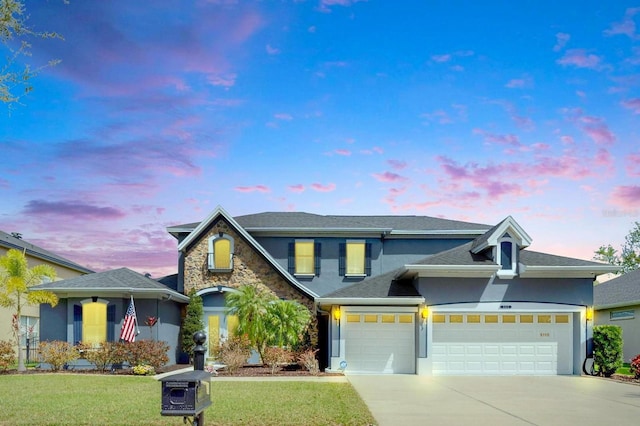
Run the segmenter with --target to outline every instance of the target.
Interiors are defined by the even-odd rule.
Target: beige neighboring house
[[[11,249],[16,249],[25,252],[29,268],[41,264],[48,264],[54,268],[57,276],[57,280],[61,280],[76,277],[95,272],[56,254],[22,240],[19,235],[8,234],[0,230],[0,257],[5,255]],[[23,309],[21,325],[24,330],[33,330],[30,334],[31,341],[37,341],[39,336],[39,328],[40,306],[28,306]],[[9,308],[4,308],[0,307],[0,340],[12,340],[13,336],[11,327],[13,310]],[[26,335],[22,343],[23,349],[26,345]]]
[[[623,347],[623,356],[624,362],[628,362],[640,353],[640,269],[615,277],[595,286],[594,291],[595,325],[616,325],[622,327]]]

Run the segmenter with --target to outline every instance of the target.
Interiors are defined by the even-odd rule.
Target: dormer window
[[[221,232],[209,238],[208,269],[212,271],[225,272],[230,272],[233,268],[233,263],[234,241],[232,237]]]
[[[500,265],[500,269],[498,272],[498,276],[502,278],[513,278],[517,273],[517,244],[515,244],[514,239],[506,232],[498,242],[498,246],[496,248],[496,257],[495,261]]]

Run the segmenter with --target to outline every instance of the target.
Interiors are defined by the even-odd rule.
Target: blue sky
[[[0,141],[3,159],[0,177],[0,230],[22,233],[27,240],[97,270],[126,266],[157,277],[177,271],[176,241],[166,233],[166,226],[202,220],[219,204],[233,215],[272,211],[304,211],[322,214],[394,214],[425,215],[494,224],[511,214],[533,238],[532,250],[588,259],[601,244],[619,246],[640,215],[640,5],[625,1],[365,1],[343,0],[278,1],[71,1],[25,1],[32,28],[62,33],[64,40],[33,40],[32,57],[26,58],[34,67],[58,58],[59,65],[46,69],[33,81],[34,89],[16,108],[0,110]]]

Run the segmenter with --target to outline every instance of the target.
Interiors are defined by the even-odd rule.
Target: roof
[[[347,304],[363,304],[370,305],[374,304],[413,305],[424,303],[424,298],[419,293],[410,280],[397,280],[395,276],[398,270],[395,270],[373,277],[364,280],[326,295],[316,300],[321,304],[330,304],[334,303]]]
[[[159,282],[127,268],[121,268],[102,272],[94,273],[68,279],[33,286],[31,290],[48,290],[60,296],[102,296],[106,295],[127,297],[132,294],[134,297],[167,300],[171,299],[182,302],[188,302],[189,298]]]
[[[234,217],[235,222],[250,233],[269,232],[347,232],[351,233],[358,232],[384,233],[389,235],[398,234],[441,234],[480,235],[490,228],[489,225],[445,219],[427,216],[414,216],[378,215],[380,216],[321,215],[303,212],[266,212]],[[200,223],[190,223],[169,227],[168,231],[174,235],[181,232],[192,232]]]
[[[40,259],[49,263],[53,263],[82,273],[92,273],[93,271],[61,256],[30,243],[22,239],[13,237],[12,235],[0,230],[0,246],[6,247],[8,249],[16,249],[21,251],[25,251],[27,255]]]
[[[594,286],[594,305],[596,309],[602,309],[626,306],[636,305],[640,304],[640,268],[605,282]]]

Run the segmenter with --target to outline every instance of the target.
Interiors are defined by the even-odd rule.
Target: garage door
[[[343,328],[345,347],[345,358],[348,372],[388,374],[399,373],[415,373],[415,314],[409,313],[347,313]]]
[[[542,375],[573,374],[573,329],[571,313],[472,313],[433,313],[432,366],[434,375]]]

